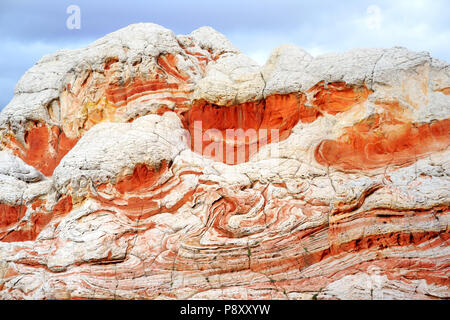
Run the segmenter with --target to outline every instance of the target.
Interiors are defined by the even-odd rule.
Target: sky
[[[22,75],[43,56],[60,49],[81,48],[109,33],[134,23],[145,22],[157,23],[179,34],[187,34],[199,27],[208,25],[227,36],[233,44],[260,64],[264,64],[273,49],[282,44],[291,43],[302,47],[314,56],[330,52],[341,52],[354,48],[367,48],[371,47],[388,48],[396,46],[403,46],[415,51],[428,51],[435,58],[450,61],[450,0],[323,0],[319,1],[285,0],[229,0],[225,1],[183,0],[106,0],[0,0],[0,110],[12,99],[15,85]],[[80,28],[67,28],[67,20],[71,21],[73,11],[66,11],[73,4],[80,9]]]

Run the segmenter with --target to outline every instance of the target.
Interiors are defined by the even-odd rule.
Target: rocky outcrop
[[[293,44],[276,48],[262,68],[234,47],[223,35],[206,26],[186,35],[177,35],[155,24],[135,24],[113,33],[80,50],[60,51],[41,59],[17,84],[14,98],[0,114],[0,298],[7,299],[438,299],[449,299],[450,114],[450,65],[423,52],[411,52],[404,48],[354,50],[314,57]]]

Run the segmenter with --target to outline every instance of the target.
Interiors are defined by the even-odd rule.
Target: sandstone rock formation
[[[411,52],[404,48],[354,50],[314,57],[293,44],[276,48],[262,68],[232,45],[223,35],[206,26],[186,35],[176,35],[158,24],[135,24],[113,33],[80,50],[62,50],[42,58],[17,84],[14,97],[0,115],[0,299],[405,299],[449,299],[450,291],[449,201],[450,197],[450,64],[431,57],[427,52]],[[228,136],[229,129],[240,129],[245,135]]]

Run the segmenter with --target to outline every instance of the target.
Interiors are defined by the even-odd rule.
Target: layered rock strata
[[[292,44],[276,48],[262,68],[232,45],[223,35],[206,26],[186,35],[177,35],[159,25],[136,24],[110,34],[83,49],[60,51],[42,58],[17,84],[14,98],[0,113],[0,299],[448,299],[450,295],[449,203],[450,199],[450,65],[423,52],[413,52],[401,47],[386,49],[359,49],[314,57]]]

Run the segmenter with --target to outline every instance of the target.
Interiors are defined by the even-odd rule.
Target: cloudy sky
[[[83,0],[0,0],[0,106],[0,110],[11,100],[15,84],[25,72],[44,55],[63,48],[81,48],[98,38],[133,23],[152,22],[165,26],[178,34],[187,34],[199,27],[208,25],[223,33],[239,48],[262,65],[273,49],[284,43],[293,43],[307,50],[313,55],[329,52],[339,52],[358,47],[383,47],[403,46],[415,51],[429,51],[434,57],[450,61],[450,0],[323,0],[319,1],[293,0],[229,0],[223,1],[183,0],[159,1],[151,0],[109,0],[105,1]],[[66,22],[70,15],[66,9],[71,5],[78,5],[81,11],[81,29],[67,29]]]

